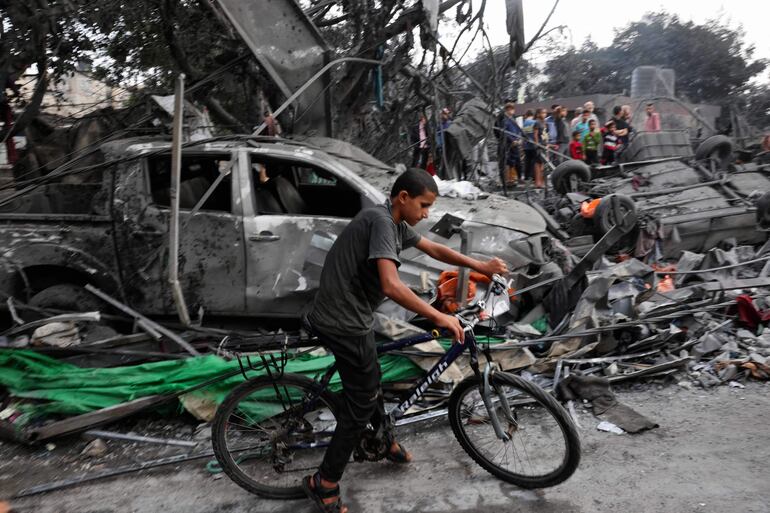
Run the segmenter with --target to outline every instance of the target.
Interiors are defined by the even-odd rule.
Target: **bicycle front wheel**
[[[330,392],[314,393],[317,383],[301,375],[284,374],[279,378],[260,377],[244,382],[232,391],[218,408],[212,426],[212,443],[216,458],[224,471],[235,483],[250,492],[272,499],[295,499],[305,497],[300,484],[302,477],[317,470],[336,426],[336,403]]]
[[[527,489],[553,486],[569,478],[578,466],[580,458],[580,447],[579,436],[569,415],[553,397],[536,385],[517,376],[502,372],[496,372],[490,378],[492,407],[508,440],[501,440],[494,431],[487,408],[482,399],[478,380],[475,376],[468,378],[459,384],[450,397],[449,416],[452,429],[461,446],[479,465],[493,475],[505,481]],[[501,397],[508,403],[507,409]]]

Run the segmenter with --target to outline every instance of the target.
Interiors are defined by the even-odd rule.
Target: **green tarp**
[[[146,396],[183,391],[212,378],[239,369],[237,360],[228,361],[213,355],[113,368],[81,368],[28,350],[0,350],[0,385],[7,387],[15,398],[42,400],[18,409],[34,415],[50,413],[76,415],[123,403]],[[385,355],[380,359],[384,382],[411,380],[424,374],[419,367],[404,357]],[[333,362],[333,356],[315,356],[305,354],[288,361],[285,372],[303,374],[312,378],[321,375]],[[204,388],[199,392],[219,404],[232,388],[243,381],[243,375],[237,375]],[[339,389],[339,379],[336,374],[331,384],[333,390]],[[256,377],[266,371],[248,371],[248,377]]]

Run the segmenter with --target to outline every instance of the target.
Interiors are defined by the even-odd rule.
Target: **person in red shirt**
[[[581,130],[576,130],[572,132],[572,140],[569,145],[570,158],[578,160],[584,160],[583,146],[581,142]]]

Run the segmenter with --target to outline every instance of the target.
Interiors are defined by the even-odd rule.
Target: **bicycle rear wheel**
[[[579,436],[569,415],[555,399],[538,386],[517,376],[497,371],[489,378],[492,389],[492,403],[502,428],[511,439],[504,441],[497,437],[479,389],[479,381],[475,376],[468,378],[459,384],[450,397],[449,416],[452,429],[461,446],[481,467],[500,479],[524,488],[540,488],[553,486],[569,478],[578,466],[580,458],[580,447]],[[509,406],[513,418],[506,417],[504,405],[495,390],[501,391]]]
[[[313,472],[318,468],[336,426],[336,401],[327,390],[319,395],[310,393],[317,387],[317,383],[301,375],[284,374],[279,378],[260,377],[242,383],[229,394],[217,410],[212,427],[212,442],[215,455],[223,470],[235,483],[250,492],[272,499],[294,499],[305,497],[300,484],[302,477]]]

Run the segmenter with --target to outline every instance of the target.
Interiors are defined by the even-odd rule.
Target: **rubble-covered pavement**
[[[563,485],[540,491],[524,491],[495,479],[473,464],[455,441],[446,421],[439,420],[416,428],[404,428],[404,441],[415,454],[415,462],[405,469],[386,463],[351,464],[344,496],[359,511],[371,512],[480,513],[492,510],[519,512],[585,513],[598,511],[763,512],[770,498],[765,469],[768,453],[766,436],[770,413],[769,384],[751,382],[744,388],[719,387],[706,390],[672,385],[662,378],[645,383],[619,386],[619,400],[655,418],[660,427],[643,435],[617,435],[596,430],[598,421],[581,407],[576,408],[586,456],[576,474]],[[271,501],[248,494],[221,475],[206,471],[205,460],[122,476],[48,494],[12,501],[19,512],[52,513],[75,511],[86,513],[129,511],[270,513],[312,512],[311,505],[303,501]],[[91,458],[80,454],[92,438],[74,437],[57,443],[52,451],[42,446],[32,449],[2,442],[0,449],[6,456],[0,464],[0,479],[15,489],[143,460],[184,453],[189,449],[106,440],[106,455]],[[123,429],[161,437],[201,441],[198,452],[210,449],[195,431],[198,424],[188,419],[169,422],[152,417],[124,424]],[[471,479],[462,486],[456,486],[459,477]]]

